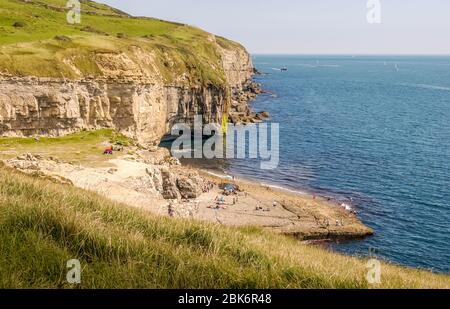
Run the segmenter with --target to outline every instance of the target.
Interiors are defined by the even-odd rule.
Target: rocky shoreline
[[[4,161],[7,166],[28,174],[88,190],[94,191],[108,198],[133,207],[143,208],[157,215],[204,221],[227,226],[254,226],[291,236],[304,241],[318,240],[357,239],[372,235],[373,231],[360,222],[355,214],[322,198],[308,195],[302,195],[242,180],[221,178],[199,169],[181,166],[177,159],[173,158],[166,149],[156,147],[149,149],[128,149],[130,154],[118,156],[107,161],[108,167],[88,167],[60,161],[56,158],[30,154],[26,154]],[[224,189],[225,185],[235,186],[236,191],[229,195]]]
[[[51,155],[45,156],[28,153],[5,161],[6,165],[22,172],[68,185],[72,185],[88,190],[92,190],[113,200],[135,207],[143,208],[158,215],[205,221],[223,225],[238,226],[255,226],[292,236],[302,241],[345,239],[357,239],[372,235],[373,231],[361,223],[355,214],[324,199],[309,195],[301,195],[253,183],[249,181],[224,179],[199,169],[180,165],[179,161],[171,156],[167,149],[149,145],[145,141],[162,135],[169,123],[165,115],[154,129],[149,137],[137,138],[137,146],[130,146],[116,158],[106,160],[107,167],[88,167],[58,160]],[[95,93],[104,92],[103,102],[108,102],[109,109],[130,102],[130,109],[135,103],[131,99],[127,101],[123,93],[138,93],[155,91],[157,86],[148,81],[144,85],[142,80],[134,81],[126,79],[103,80],[99,79],[76,82],[62,82],[57,79],[4,76],[0,78],[0,88],[13,91],[8,100],[25,101],[24,97],[14,97],[15,89],[17,85],[32,92],[27,109],[15,114],[25,117],[33,117],[34,100],[39,97],[37,110],[42,116],[42,108],[49,108],[49,119],[55,117],[62,118],[54,114],[63,100],[68,107],[72,101],[74,108],[80,105],[80,88],[85,87],[85,97],[93,93],[91,88],[95,85],[98,89]],[[261,122],[269,118],[269,113],[252,111],[250,104],[259,94],[264,93],[260,85],[250,78],[241,76],[236,85],[245,80],[240,86],[232,89],[231,106],[229,113],[229,122],[238,125],[245,125]],[[117,123],[95,122],[95,127],[116,127],[125,120],[112,117],[110,120]],[[228,184],[240,188],[231,196],[224,194],[223,185]],[[83,119],[82,110],[71,112],[66,107],[63,118],[72,113],[74,118]],[[165,88],[174,95],[174,99],[166,98],[177,104],[186,96]],[[69,120],[68,125],[69,131],[77,131],[77,126]],[[205,119],[210,122],[220,120],[216,116]],[[29,126],[36,127],[34,122],[24,121]],[[75,98],[69,93],[75,89],[77,93]],[[68,132],[59,131],[49,135],[57,135]],[[178,113],[189,114],[178,107]],[[210,96],[204,93],[201,100]],[[96,116],[96,122],[104,118]],[[192,96],[188,95],[185,100],[191,100]],[[136,133],[127,135],[136,138]],[[225,94],[221,101],[226,101]],[[84,116],[86,120],[92,117]],[[128,130],[118,130],[124,133]],[[125,114],[134,117],[131,113]]]
[[[231,109],[229,115],[229,121],[235,125],[244,125],[261,122],[269,118],[270,114],[266,111],[260,112],[253,112],[249,104],[256,99],[258,95],[264,93],[261,85],[253,81],[250,81],[245,84],[241,90],[233,94],[231,105]]]

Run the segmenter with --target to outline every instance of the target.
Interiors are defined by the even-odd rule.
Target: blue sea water
[[[335,250],[358,255],[367,255],[371,249],[381,257],[400,264],[446,272],[450,272],[450,57],[328,56],[254,56],[255,67],[268,74],[256,78],[264,88],[276,95],[261,95],[253,105],[254,109],[270,111],[272,117],[270,121],[280,123],[280,167],[269,173],[258,169],[253,160],[235,160],[229,167],[231,172],[296,189],[313,191],[349,200],[358,211],[363,222],[375,230],[375,236],[362,241],[333,244]],[[276,70],[283,67],[289,68],[287,72]]]
[[[374,229],[376,234],[368,239],[331,245],[335,250],[356,255],[368,255],[373,251],[379,257],[399,264],[449,273],[450,269],[450,57],[336,56],[254,56],[254,65],[266,74],[255,78],[265,89],[273,93],[259,96],[253,104],[255,110],[269,111],[272,117],[269,121],[280,123],[280,163],[278,168],[269,172],[259,169],[259,160],[227,160],[223,167],[230,173],[297,190],[316,192],[326,196],[331,196],[350,204],[357,210],[363,222]],[[288,72],[280,72],[281,67],[286,67]]]

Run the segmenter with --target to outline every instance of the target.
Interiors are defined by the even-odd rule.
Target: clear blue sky
[[[200,27],[210,32],[241,42],[253,53],[304,54],[450,54],[450,0],[381,0],[382,8],[382,24],[368,24],[366,18],[367,10],[366,6],[367,0],[156,0],[96,0],[116,7],[133,15],[155,17],[167,20],[182,22]]]

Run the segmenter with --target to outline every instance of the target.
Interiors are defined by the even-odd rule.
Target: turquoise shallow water
[[[268,74],[256,78],[263,88],[277,95],[261,95],[253,104],[254,110],[268,110],[272,116],[271,121],[280,123],[280,166],[271,172],[259,170],[259,160],[228,160],[221,167],[228,172],[293,189],[311,191],[336,198],[353,206],[366,224],[374,228],[376,235],[365,240],[331,245],[335,250],[358,255],[368,255],[371,250],[380,257],[400,264],[446,272],[450,271],[450,57],[410,57],[282,56],[254,56],[255,67]],[[287,73],[276,70],[287,66]],[[210,162],[210,166],[217,166],[217,162]]]

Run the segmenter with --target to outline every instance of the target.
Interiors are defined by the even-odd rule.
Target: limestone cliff
[[[242,91],[251,80],[253,69],[250,56],[243,48],[225,49],[217,45],[221,55],[222,63],[227,82],[224,86],[210,85],[191,86],[183,80],[188,76],[180,76],[178,81],[168,84],[161,78],[151,54],[146,54],[139,50],[131,57],[126,54],[114,55],[103,55],[97,59],[97,65],[102,71],[102,77],[71,80],[61,78],[29,77],[19,77],[4,75],[0,77],[0,132],[1,136],[60,135],[84,129],[106,128],[114,128],[145,143],[155,142],[167,133],[174,122],[190,122],[195,114],[201,114],[206,122],[220,123],[224,104],[226,103],[227,87],[231,88],[235,94]],[[149,63],[152,70],[147,69]]]
[[[60,135],[84,129],[114,128],[145,143],[155,142],[168,132],[172,124],[179,121],[190,122],[195,114],[201,114],[206,122],[221,122],[224,106],[231,90],[236,102],[240,102],[245,117],[251,116],[242,95],[248,90],[253,70],[251,59],[243,47],[236,43],[191,26],[148,18],[132,17],[108,6],[90,1],[82,1],[81,13],[85,15],[80,24],[68,24],[65,3],[47,0],[5,0],[0,13],[13,22],[0,26],[0,136]],[[27,13],[33,11],[33,16]]]

